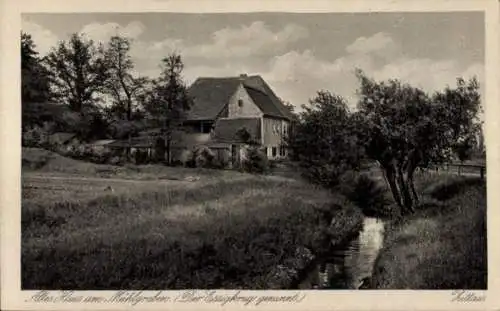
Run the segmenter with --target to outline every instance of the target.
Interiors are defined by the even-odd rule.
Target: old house
[[[293,116],[260,75],[242,75],[235,77],[216,78],[212,77],[200,77],[190,87],[188,91],[193,100],[193,104],[184,123],[185,131],[182,141],[187,148],[195,146],[202,145],[217,149],[228,148],[234,157],[238,151],[236,147],[243,143],[241,135],[242,128],[249,135],[248,139],[262,147],[269,159],[278,159],[287,157],[287,151],[285,139],[288,133]]]

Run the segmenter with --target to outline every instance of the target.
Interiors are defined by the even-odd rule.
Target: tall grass
[[[343,198],[304,183],[255,176],[250,179],[232,182],[222,180],[218,183],[194,189],[181,189],[162,192],[150,191],[139,194],[109,195],[83,203],[63,202],[46,205],[23,203],[22,266],[22,289],[168,289],[201,288],[286,288],[290,283],[290,275],[277,276],[277,266],[300,268],[305,252],[315,257],[331,240],[338,241],[359,228],[362,216],[358,209]]]
[[[487,289],[487,251],[486,228],[486,183],[478,178],[455,177],[448,175],[429,176],[423,181],[419,179],[419,184],[423,198],[423,202],[419,207],[416,214],[399,223],[391,223],[386,231],[385,245],[377,259],[372,280],[372,287],[390,289]]]

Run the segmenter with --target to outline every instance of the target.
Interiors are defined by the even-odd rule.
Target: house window
[[[243,101],[244,100],[240,99],[238,101],[238,106],[241,107],[243,106]]]
[[[277,155],[277,147],[272,147],[272,157],[276,157]]]
[[[206,134],[210,133],[212,126],[212,124],[210,123],[201,122],[200,127],[200,132]]]

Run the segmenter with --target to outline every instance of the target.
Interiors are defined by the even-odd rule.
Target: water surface
[[[374,262],[383,244],[384,224],[382,220],[372,217],[365,217],[362,229],[357,236],[345,245],[332,250],[327,258],[320,259],[309,272],[304,280],[299,284],[299,289],[309,289],[313,288],[322,289],[358,289],[362,284],[362,280],[372,275]]]

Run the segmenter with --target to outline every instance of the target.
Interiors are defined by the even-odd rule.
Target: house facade
[[[193,103],[184,124],[184,136],[182,140],[186,147],[201,145],[221,147],[225,145],[229,147],[244,143],[249,140],[261,146],[265,151],[269,159],[279,159],[287,157],[286,138],[289,132],[290,124],[293,119],[293,115],[282,103],[262,77],[258,75],[241,75],[236,77],[212,78],[198,78],[190,87],[188,91]],[[243,139],[241,134],[243,129],[249,137]]]

